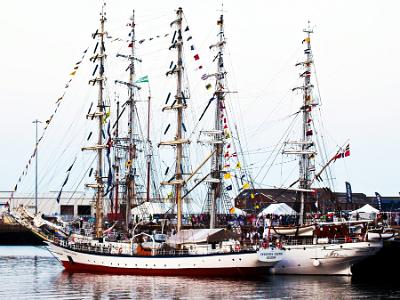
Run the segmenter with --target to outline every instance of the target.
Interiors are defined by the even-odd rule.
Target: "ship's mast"
[[[118,150],[119,149],[115,148],[114,156],[114,160],[115,180],[115,199],[113,207],[114,208],[113,215],[116,220],[119,210],[119,187],[120,167],[120,158],[118,154]],[[120,103],[121,102],[117,101],[117,109],[116,114],[117,116],[115,134],[115,140],[118,144],[119,140],[119,121],[120,107]]]
[[[293,154],[299,156],[299,179],[290,186],[292,186],[299,181],[299,186],[298,191],[300,195],[299,225],[304,225],[304,219],[305,203],[312,190],[311,191],[312,173],[315,172],[315,157],[316,153],[313,141],[312,118],[311,112],[314,105],[312,98],[313,85],[311,83],[311,67],[313,63],[313,58],[312,54],[310,37],[313,32],[308,23],[308,28],[303,30],[308,36],[301,42],[307,46],[304,52],[306,55],[306,60],[295,65],[298,66],[302,66],[302,72],[299,77],[303,78],[303,85],[292,89],[292,91],[301,90],[303,95],[303,101],[302,106],[300,109],[302,113],[302,131],[300,141],[289,141],[285,143],[296,149],[284,150],[282,154]]]
[[[300,178],[299,185],[300,189],[306,190],[310,190],[311,178],[310,161],[315,155],[307,153],[310,148],[313,145],[311,123],[312,96],[311,73],[311,66],[313,58],[312,56],[310,36],[313,31],[310,27],[310,23],[308,23],[308,28],[303,30],[307,35],[303,42],[307,43],[305,51],[306,57],[306,61],[303,63],[304,71],[301,75],[304,79],[303,88],[303,105],[301,109],[303,117],[302,140],[301,147],[302,152],[299,164]],[[304,222],[304,206],[308,193],[301,190],[300,195],[300,210],[299,223],[301,226]]]
[[[129,73],[129,98],[128,102],[129,108],[129,143],[128,166],[128,173],[126,182],[127,186],[126,221],[126,229],[128,230],[129,225],[131,221],[131,207],[133,200],[135,197],[135,177],[133,165],[134,161],[136,157],[136,145],[134,139],[134,122],[135,106],[134,91],[135,65],[134,61],[135,55],[135,12],[134,9],[132,13],[131,32],[131,45],[131,55]]]
[[[131,48],[131,52],[129,55],[117,54],[117,57],[121,57],[129,60],[130,64],[129,67],[129,81],[127,82],[116,80],[115,82],[128,87],[129,98],[126,103],[129,111],[128,122],[128,146],[127,144],[128,152],[128,159],[126,164],[127,168],[126,181],[126,207],[125,218],[126,230],[129,231],[129,225],[131,222],[131,208],[133,201],[136,197],[135,192],[135,170],[134,165],[136,157],[135,128],[135,122],[136,102],[134,96],[134,89],[140,89],[140,87],[135,84],[135,61],[142,61],[135,57],[135,11],[133,10],[130,24],[131,28],[130,37],[131,37],[129,47]]]
[[[150,197],[151,173],[150,175],[151,169],[151,155],[152,153],[150,135],[150,125],[151,115],[150,117],[151,109],[151,100],[150,87],[149,89],[148,103],[147,112],[147,142],[148,146],[147,161],[146,163],[147,165],[146,193],[146,201],[148,202],[150,201]]]
[[[213,144],[214,155],[212,160],[210,189],[209,193],[210,201],[210,228],[215,228],[216,224],[216,208],[218,201],[222,196],[222,170],[223,152],[224,142],[222,133],[223,131],[223,126],[221,116],[223,112],[225,94],[224,83],[225,73],[223,57],[225,42],[223,18],[222,13],[217,23],[219,26],[219,42],[215,45],[218,49],[217,72],[215,75],[216,79],[215,96],[216,96],[215,119],[215,123],[214,127],[215,133]]]
[[[177,9],[177,19],[170,24],[176,26],[176,30],[174,36],[171,48],[177,48],[177,63],[173,70],[168,72],[169,74],[176,73],[177,77],[177,86],[175,100],[171,106],[164,107],[164,110],[176,109],[177,113],[177,127],[174,141],[162,142],[159,145],[171,145],[176,147],[176,155],[175,159],[176,163],[175,168],[175,179],[167,182],[162,182],[163,185],[175,185],[175,199],[177,206],[177,231],[180,231],[182,227],[182,190],[184,185],[184,181],[182,175],[183,144],[191,142],[188,140],[183,138],[182,134],[183,120],[183,109],[187,108],[182,88],[183,68],[182,49],[183,51],[182,26],[183,12],[181,7]]]
[[[99,49],[91,59],[94,62],[99,61],[99,64],[95,67],[94,75],[98,69],[99,71],[99,76],[89,81],[89,83],[98,84],[98,97],[97,112],[87,114],[87,118],[91,118],[98,117],[98,138],[97,145],[89,147],[82,148],[82,150],[92,150],[97,151],[97,169],[95,173],[96,179],[96,184],[86,184],[87,187],[91,187],[96,189],[96,194],[95,209],[96,213],[95,230],[95,234],[97,238],[101,238],[103,235],[103,219],[104,215],[103,202],[103,192],[104,188],[103,183],[103,149],[107,147],[107,145],[103,145],[103,126],[105,111],[103,92],[104,86],[104,66],[105,58],[104,35],[105,35],[104,26],[106,19],[106,15],[103,5],[100,21],[100,28],[93,34],[93,38],[98,38],[98,41],[95,50]]]
[[[102,137],[104,113],[105,110],[103,97],[104,79],[104,32],[105,14],[103,10],[102,12],[100,21],[101,23],[99,35],[100,39],[100,52],[99,56],[100,62],[100,71],[99,69],[100,78],[98,81],[99,90],[98,93],[98,108],[102,113],[99,115],[98,120],[99,131],[98,134],[98,145],[102,145],[103,143]],[[98,238],[102,237],[103,229],[103,218],[104,214],[103,207],[103,173],[102,169],[103,163],[103,150],[101,147],[97,150],[98,154],[97,176],[96,180],[98,185],[97,191],[96,204],[96,237]]]
[[[183,13],[182,8],[179,8],[177,12],[177,21],[176,25],[178,34],[176,48],[177,46],[177,91],[175,97],[178,105],[177,112],[177,121],[176,140],[178,141],[182,140],[182,123],[183,119],[182,98],[182,72],[183,68],[182,55],[183,42],[182,35],[182,17]],[[183,151],[182,142],[176,144],[176,171],[175,178],[177,182],[175,189],[175,194],[177,206],[177,231],[180,231],[182,226],[182,163],[182,157]]]

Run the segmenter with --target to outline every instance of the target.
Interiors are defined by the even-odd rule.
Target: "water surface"
[[[236,280],[207,278],[199,279],[180,277],[163,277],[112,275],[79,273],[71,273],[65,272],[56,259],[43,247],[17,246],[0,246],[0,272],[1,276],[0,293],[0,299],[165,299],[308,299],[400,299],[400,293],[399,280],[380,280],[382,273],[367,279],[357,279],[349,277],[311,276],[271,276],[256,280]]]

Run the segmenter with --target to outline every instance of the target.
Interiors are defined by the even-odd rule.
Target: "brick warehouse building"
[[[327,188],[322,189],[315,189],[315,193],[309,195],[305,202],[305,211],[319,211],[325,213],[330,211],[345,210],[354,210],[366,204],[369,204],[377,208],[379,207],[375,196],[367,196],[363,193],[352,193],[352,202],[348,203],[346,200],[346,193],[340,192],[333,192]],[[285,203],[287,204],[297,211],[299,211],[299,195],[297,191],[282,189],[256,189],[252,190],[243,190],[235,199],[235,206],[248,212],[259,212],[272,203]],[[400,211],[400,197],[396,196],[381,196],[381,205],[382,211]],[[316,201],[319,205],[317,210]]]

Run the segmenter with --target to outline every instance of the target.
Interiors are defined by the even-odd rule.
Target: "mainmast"
[[[177,127],[174,141],[161,142],[160,145],[171,145],[176,147],[176,154],[175,177],[173,181],[163,182],[160,184],[169,185],[175,185],[175,199],[177,206],[177,231],[180,231],[182,227],[182,189],[184,185],[184,181],[182,175],[183,144],[191,142],[189,140],[183,139],[182,135],[183,119],[183,111],[186,107],[186,103],[182,88],[183,68],[182,49],[183,51],[182,26],[183,13],[182,8],[178,8],[177,13],[177,19],[170,24],[175,25],[176,29],[172,43],[171,49],[176,47],[177,51],[177,61],[176,66],[166,74],[171,74],[176,73],[177,77],[177,86],[175,100],[171,106],[164,107],[164,110],[176,109],[177,113]]]
[[[304,52],[306,55],[306,61],[302,63],[304,71],[300,76],[304,78],[303,89],[303,105],[301,109],[303,116],[301,150],[299,165],[300,180],[299,181],[299,188],[303,190],[310,190],[311,186],[311,172],[316,171],[311,162],[314,160],[315,152],[309,153],[312,146],[313,148],[313,143],[312,136],[313,134],[311,126],[312,120],[311,116],[312,104],[312,89],[313,87],[311,83],[311,66],[313,62],[311,47],[310,36],[313,32],[310,27],[310,23],[308,23],[308,28],[303,30],[308,35],[302,42],[307,44]],[[310,192],[300,191],[300,210],[299,223],[301,226],[304,222],[304,205]]]
[[[305,203],[312,190],[311,191],[312,173],[315,172],[315,157],[316,153],[312,136],[313,136],[312,123],[313,122],[311,113],[312,109],[315,104],[313,101],[312,96],[313,85],[311,83],[311,68],[313,61],[313,57],[312,55],[310,37],[313,32],[308,22],[308,28],[303,30],[308,36],[301,42],[307,46],[304,52],[306,56],[306,60],[295,65],[300,66],[304,69],[300,76],[304,80],[302,86],[293,88],[292,91],[301,90],[303,94],[303,104],[300,109],[302,113],[302,132],[300,141],[294,141],[286,142],[287,145],[297,146],[297,148],[293,150],[284,150],[283,154],[290,154],[299,155],[299,186],[300,200],[299,225],[304,225],[304,219]]]
[[[131,222],[131,208],[133,201],[136,197],[135,192],[135,171],[134,164],[136,157],[135,128],[135,122],[136,102],[134,98],[134,89],[140,89],[140,87],[135,84],[135,61],[142,61],[135,57],[135,11],[133,10],[130,24],[131,28],[130,37],[130,42],[129,46],[131,49],[131,55],[117,54],[117,57],[122,57],[127,59],[130,61],[129,70],[129,81],[127,82],[117,80],[114,82],[127,86],[129,93],[129,98],[126,103],[128,106],[129,111],[128,145],[128,159],[126,165],[127,169],[126,182],[127,191],[126,204],[126,213],[125,217],[126,221],[126,230],[129,231],[129,225]]]
[[[216,77],[216,85],[214,94],[216,98],[215,117],[213,148],[214,155],[212,159],[211,175],[209,195],[210,199],[210,228],[215,228],[216,224],[216,208],[218,201],[222,196],[222,177],[221,179],[222,172],[223,150],[224,145],[223,132],[223,125],[221,117],[223,111],[225,96],[225,85],[224,83],[225,73],[223,57],[225,42],[223,18],[222,13],[217,23],[219,26],[219,40],[217,44],[210,47],[218,47],[217,61],[218,65],[216,74],[212,74]]]
[[[103,6],[100,21],[100,29],[93,34],[93,38],[98,37],[98,41],[95,49],[95,55],[90,59],[94,62],[99,61],[99,64],[95,67],[94,75],[99,68],[99,76],[89,81],[89,83],[98,84],[98,103],[97,105],[98,111],[87,115],[88,118],[98,117],[98,138],[97,145],[89,147],[82,148],[82,150],[93,150],[97,151],[97,169],[95,174],[96,178],[96,184],[86,184],[87,187],[91,187],[96,189],[96,200],[95,209],[96,213],[95,232],[97,238],[101,238],[103,235],[103,219],[104,215],[103,202],[103,192],[104,188],[103,183],[103,149],[107,147],[107,145],[103,145],[103,128],[105,109],[103,94],[104,84],[104,64],[105,58],[104,35],[106,34],[104,30],[104,24],[106,20],[106,14]],[[96,53],[96,49],[100,49],[98,53]]]
[[[129,141],[128,168],[127,181],[126,179],[127,189],[126,214],[126,229],[129,230],[129,225],[131,221],[131,207],[133,200],[135,197],[135,177],[133,165],[134,161],[136,157],[136,145],[134,141],[134,119],[135,109],[134,88],[135,66],[134,62],[135,54],[135,13],[134,9],[132,13],[131,32],[131,45],[130,43],[131,51],[130,57],[131,56],[129,72],[129,98],[128,102],[129,108]]]

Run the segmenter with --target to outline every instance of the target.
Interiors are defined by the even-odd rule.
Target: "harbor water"
[[[0,246],[0,299],[290,299],[294,298],[301,299],[400,299],[400,282],[397,276],[383,276],[389,274],[377,274],[362,278],[339,276],[268,276],[254,280],[237,280],[208,278],[198,279],[183,277],[169,277],[125,276],[81,273],[67,273],[58,262],[44,247],[24,246]]]

